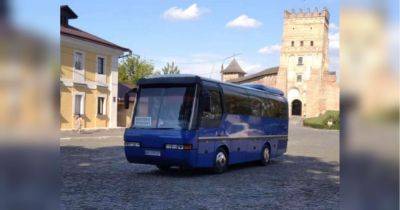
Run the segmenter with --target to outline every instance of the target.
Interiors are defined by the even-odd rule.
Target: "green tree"
[[[139,57],[135,56],[129,56],[129,57],[125,59],[123,63],[120,65],[118,70],[119,74],[119,82],[121,82],[131,84],[136,84],[138,80],[142,78],[153,74],[154,72],[154,68],[153,64]]]
[[[180,74],[180,70],[179,70],[178,66],[176,66],[174,62],[170,63],[167,63],[166,66],[165,66],[161,69],[161,73],[165,75],[170,74]]]

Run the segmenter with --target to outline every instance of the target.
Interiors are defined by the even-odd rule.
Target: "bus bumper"
[[[181,166],[185,167],[192,168],[196,167],[197,154],[197,150],[177,150],[169,149],[151,148],[133,147],[129,146],[125,146],[125,155],[127,160],[132,163],[149,164],[156,165],[177,166]]]

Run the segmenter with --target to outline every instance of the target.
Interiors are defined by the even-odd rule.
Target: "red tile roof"
[[[278,65],[277,67],[274,67],[268,68],[264,70],[254,74],[243,76],[245,77],[241,77],[229,80],[226,82],[237,83],[241,83],[239,84],[249,81],[247,80],[252,80],[254,79],[263,77],[267,75],[273,75],[278,73],[279,69]]]
[[[125,52],[131,52],[131,50],[127,48],[123,47],[98,37],[94,35],[74,27],[70,26],[71,25],[65,26],[61,25],[60,28],[60,34],[63,35],[68,36],[79,39],[87,41],[106,46],[112,48],[121,50]]]

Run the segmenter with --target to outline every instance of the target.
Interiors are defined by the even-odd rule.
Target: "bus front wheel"
[[[221,148],[219,148],[216,153],[216,155],[214,161],[214,172],[217,173],[222,173],[226,171],[228,166],[228,158],[227,154],[225,150]]]
[[[266,145],[263,150],[262,153],[261,165],[265,166],[269,164],[270,162],[270,150],[268,146]]]

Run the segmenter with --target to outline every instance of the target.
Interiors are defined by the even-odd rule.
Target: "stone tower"
[[[320,11],[316,8],[313,12],[312,10],[294,12],[284,11],[284,21],[279,69],[277,77],[277,88],[283,90],[288,98],[289,108],[289,114],[294,115],[312,117],[317,116],[327,109],[325,107],[324,86],[324,82],[328,74],[328,45],[329,11],[325,8]]]
[[[228,66],[224,69],[222,65],[221,70],[221,81],[225,81],[242,77],[246,74],[245,72],[240,66],[236,60],[237,59],[233,59]]]

